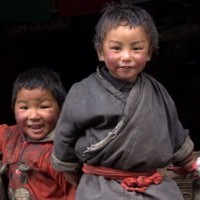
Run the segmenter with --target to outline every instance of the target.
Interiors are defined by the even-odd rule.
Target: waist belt
[[[160,173],[156,171],[146,172],[134,172],[126,171],[115,169],[99,166],[95,166],[84,164],[82,171],[87,174],[91,174],[101,176],[103,176],[108,179],[118,180],[123,188],[128,191],[144,192],[150,184],[159,184],[163,179],[163,175]]]

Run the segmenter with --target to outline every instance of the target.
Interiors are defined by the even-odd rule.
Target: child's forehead
[[[110,31],[111,29],[115,29],[119,27],[120,26],[127,26],[131,28],[138,27],[143,27],[143,25],[137,21],[133,21],[133,20],[131,21],[127,19],[122,18],[122,19],[117,20],[112,22],[105,22],[104,27],[104,28],[106,31]]]
[[[38,99],[54,99],[53,96],[52,92],[50,90],[41,88],[33,88],[31,89],[23,88],[17,93],[16,100],[16,101],[20,101],[18,100],[22,99],[30,101],[31,99],[31,101]]]
[[[119,23],[118,25],[112,26],[107,27],[106,31],[105,32],[105,37],[108,33],[116,31],[120,28],[125,28],[127,31],[127,29],[131,31],[131,30],[135,29],[139,29],[138,28],[142,31],[146,32],[143,26],[139,25],[135,25],[129,24],[125,22],[121,22],[123,23]]]
[[[40,87],[35,87],[31,88],[23,87],[18,91],[18,93],[22,92],[31,93],[37,93],[35,92],[44,93],[51,93],[50,89],[49,89],[42,87],[38,86]]]
[[[18,90],[17,95],[18,96],[23,95],[21,94],[25,95],[30,96],[28,95],[34,94],[38,94],[42,95],[47,94],[52,96],[52,91],[49,89],[39,86],[37,87],[30,87],[32,88],[28,87],[23,87]]]

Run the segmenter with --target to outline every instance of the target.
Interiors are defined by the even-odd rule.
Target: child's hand
[[[79,182],[80,176],[78,173],[72,172],[65,172],[65,177],[70,184],[74,187],[77,188]]]
[[[168,170],[170,170],[179,175],[184,177],[189,178],[200,179],[200,157],[199,157],[195,159],[194,159],[191,161],[180,167],[179,166],[175,166],[171,165],[172,166],[168,167]]]
[[[182,167],[178,167],[173,165],[170,165],[167,169],[167,170],[172,171],[180,176],[184,176],[183,177],[187,175],[187,171]]]

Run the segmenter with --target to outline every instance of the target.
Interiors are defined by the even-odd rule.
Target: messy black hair
[[[66,91],[61,81],[59,74],[46,66],[42,66],[33,68],[19,74],[16,79],[13,86],[11,105],[11,106],[13,110],[16,101],[17,95],[20,90],[24,88],[29,90],[37,88],[41,88],[47,90],[49,90],[57,101],[60,108],[61,108],[64,101],[66,95]]]
[[[104,41],[108,31],[119,26],[125,26],[127,25],[131,27],[143,27],[148,37],[150,44],[150,50],[156,52],[158,52],[157,51],[159,47],[158,42],[159,44],[159,38],[157,29],[153,20],[149,13],[147,11],[140,7],[132,4],[119,3],[115,2],[111,2],[106,4],[104,8],[102,10],[102,15],[100,19],[95,28],[95,33],[93,41],[94,42],[94,46],[97,51],[101,51],[102,49],[102,45]]]

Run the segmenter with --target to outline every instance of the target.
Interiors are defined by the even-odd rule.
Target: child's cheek
[[[134,58],[135,65],[136,64],[138,66],[142,66],[146,65],[147,59],[147,57],[143,55],[140,55]]]
[[[143,54],[139,54],[139,55],[134,58],[138,61],[138,62],[143,63],[147,61],[148,57],[148,56]]]
[[[25,117],[24,113],[20,112],[16,112],[18,113],[15,113],[15,119],[17,123],[23,123],[25,119]]]
[[[111,65],[115,65],[117,63],[118,59],[116,55],[117,54],[114,54],[110,52],[107,54],[107,62]]]

